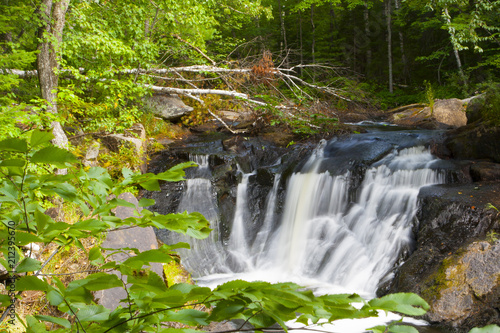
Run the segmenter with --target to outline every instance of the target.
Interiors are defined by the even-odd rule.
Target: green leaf
[[[160,187],[157,179],[150,179],[148,180],[140,183],[140,184],[143,188],[149,191],[160,191]]]
[[[0,306],[5,307],[7,307],[11,305],[11,300],[10,296],[1,294],[0,297]]]
[[[54,136],[51,131],[42,131],[37,129],[32,132],[30,143],[32,147],[35,147],[42,144],[46,143],[50,141],[54,138]]]
[[[32,156],[31,161],[33,163],[45,163],[54,165],[59,168],[65,168],[67,163],[76,163],[78,160],[73,154],[66,150],[58,147],[53,146],[49,146],[42,149],[38,151]]]
[[[37,236],[33,234],[24,232],[20,232],[16,231],[15,238],[15,242],[18,247],[34,242],[42,242],[42,240]]]
[[[0,167],[19,167],[21,168],[25,166],[26,161],[22,159],[9,159],[11,160],[6,160],[0,161]]]
[[[86,290],[94,291],[113,288],[116,287],[121,287],[123,286],[122,282],[116,275],[112,274],[105,273],[99,272],[101,273],[95,273],[90,275],[84,279],[76,280],[69,283],[65,292],[69,292],[83,286]]]
[[[419,333],[419,331],[414,327],[406,325],[390,325],[389,328],[388,332],[393,333]]]
[[[23,276],[16,280],[16,291],[35,290],[45,291],[48,289],[49,285],[44,281],[35,276]]]
[[[60,294],[60,292],[54,289],[48,292],[46,296],[47,299],[52,306],[57,306],[63,302],[64,301],[64,297]]]
[[[36,210],[35,213],[35,220],[37,224],[37,229],[40,234],[43,230],[44,230],[47,225],[54,222],[51,217],[43,213],[38,210]]]
[[[33,316],[29,315],[26,318],[27,328],[26,333],[42,333],[47,332],[45,325],[34,318]]]
[[[87,305],[79,310],[76,315],[78,318],[80,322],[86,322],[93,321],[97,322],[107,320],[109,317],[110,310],[101,305]]]
[[[186,163],[181,163],[174,166],[168,170],[164,172],[157,175],[156,175],[158,179],[168,181],[179,181],[184,180],[185,174],[184,168],[193,167],[197,166],[197,164],[193,162],[184,162]]]
[[[91,263],[95,265],[102,264],[104,263],[104,258],[101,252],[100,247],[94,247],[90,249],[88,258]]]
[[[10,138],[0,141],[0,150],[11,151],[17,152],[21,152],[23,153],[28,151],[28,146],[26,141],[22,139],[14,138]]]
[[[473,328],[473,329],[468,332],[470,333],[500,333],[500,327],[497,325],[487,325],[487,326],[480,328]]]
[[[16,273],[29,272],[35,271],[40,269],[41,267],[41,262],[37,260],[27,257],[20,262],[16,268]]]
[[[417,295],[412,293],[397,293],[387,295],[380,298],[373,299],[368,302],[369,306],[375,309],[397,312],[408,315],[415,316],[419,316],[425,314],[429,308],[427,302]]]
[[[374,333],[385,333],[387,331],[387,327],[382,325],[377,325],[379,326],[376,326],[366,329],[372,331]]]
[[[209,314],[205,312],[192,309],[183,309],[176,312],[169,312],[165,314],[164,321],[173,321],[182,323],[188,325],[208,325],[208,321],[206,319],[208,318]]]
[[[151,206],[155,204],[155,200],[153,199],[141,198],[138,203],[139,207],[146,207]]]
[[[162,248],[150,250],[142,252],[137,255],[127,259],[122,264],[137,268],[141,268],[145,263],[153,262],[164,263],[168,263],[173,260],[171,255],[173,254],[166,247],[162,247]]]
[[[71,324],[67,319],[54,317],[50,316],[42,315],[35,315],[34,317],[39,320],[42,321],[46,321],[48,322],[57,324],[64,327],[68,329],[71,329]]]

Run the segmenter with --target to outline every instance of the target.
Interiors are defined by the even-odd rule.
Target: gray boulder
[[[143,154],[145,146],[146,134],[145,130],[142,124],[134,124],[131,128],[127,130],[122,134],[111,134],[104,136],[100,137],[103,144],[110,150],[117,153],[122,145],[127,145],[134,148],[138,154]]]
[[[177,121],[183,116],[193,111],[193,107],[188,106],[180,99],[178,95],[174,94],[170,95],[154,95],[150,97],[146,98],[145,103],[155,115],[157,115],[162,118],[169,121]]]

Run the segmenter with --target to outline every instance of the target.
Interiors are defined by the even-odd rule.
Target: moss
[[[458,257],[456,254],[451,256],[444,259],[441,264],[437,271],[432,274],[425,280],[424,284],[427,288],[422,289],[421,295],[427,302],[432,303],[440,299],[441,295],[441,291],[452,287],[461,285],[462,283],[458,277],[463,270],[459,264],[458,266]],[[459,268],[457,269],[459,270],[450,274],[453,267]]]
[[[190,274],[183,268],[181,264],[175,261],[171,261],[170,263],[163,265],[163,270],[168,287],[178,283],[186,283],[193,284],[193,282]]]

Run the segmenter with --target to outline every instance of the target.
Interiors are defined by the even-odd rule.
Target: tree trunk
[[[409,82],[410,80],[410,71],[408,67],[408,64],[405,52],[404,43],[403,33],[400,29],[399,34],[400,46],[403,68],[404,77],[405,83]],[[396,10],[400,10],[400,0],[395,0],[395,6]]]
[[[314,13],[314,9],[315,5],[313,3],[311,6],[311,17],[312,35],[312,44],[311,48],[312,56],[312,62],[314,65],[315,61],[315,32]]]
[[[467,86],[467,80],[463,71],[463,70],[459,54],[458,49],[455,42],[456,37],[455,36],[454,29],[451,28],[451,21],[449,13],[447,7],[445,7],[443,11],[445,15],[446,21],[448,25],[448,31],[450,35],[453,48],[455,57],[456,59],[457,65],[459,72],[465,86]]]
[[[365,73],[367,77],[369,77],[372,59],[371,45],[369,25],[370,24],[369,19],[369,12],[368,3],[366,0],[364,4],[365,5],[364,12],[364,26],[365,34],[367,42],[366,55],[366,67]]]
[[[333,48],[335,40],[335,34],[338,29],[336,29],[336,24],[335,13],[333,5],[330,3],[329,7],[330,29],[330,42],[329,49],[330,53],[333,53]]]
[[[312,35],[312,44],[311,48],[312,56],[312,64],[316,63],[315,62],[315,44],[316,42],[315,37],[315,33],[314,14],[314,9],[315,5],[313,3],[311,6],[311,17]],[[315,73],[313,69],[312,75],[313,83],[315,82]]]
[[[299,34],[300,52],[300,63],[302,66],[303,62],[303,38],[302,19],[302,13],[303,12],[299,11]],[[302,68],[299,68],[299,75],[302,75]]]
[[[47,111],[53,113],[57,113],[57,99],[58,78],[56,71],[59,67],[58,63],[60,56],[60,51],[65,21],[65,15],[69,5],[70,0],[42,0],[39,14],[40,20],[42,23],[38,31],[39,42],[38,47],[39,53],[37,57],[37,66],[42,98],[46,100],[48,106]],[[53,143],[58,146],[63,148],[67,147],[68,140],[59,122],[52,122],[52,127],[54,136]]]
[[[391,16],[391,0],[386,0],[385,2],[387,30],[387,45],[388,51],[387,49],[388,55],[388,72],[389,88],[389,92],[393,94],[393,84],[392,51],[392,39]]]

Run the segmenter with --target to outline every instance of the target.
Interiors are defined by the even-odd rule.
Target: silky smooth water
[[[221,241],[219,210],[210,179],[211,175],[206,156],[192,156],[199,165],[199,171],[188,180],[178,211],[199,211],[211,221],[214,231],[211,238],[204,240],[189,240],[192,249],[181,254],[182,262],[201,285],[213,286],[232,279],[263,280],[271,282],[292,281],[309,288],[319,294],[353,292],[368,299],[373,298],[380,283],[392,278],[392,272],[402,251],[410,251],[413,244],[411,229],[415,222],[418,192],[421,187],[445,182],[445,173],[435,166],[438,161],[423,144],[400,149],[396,147],[366,169],[361,182],[354,189],[353,176],[350,170],[334,175],[324,168],[325,163],[336,160],[335,151],[325,156],[326,143],[322,141],[299,170],[291,175],[287,181],[286,192],[282,214],[276,214],[278,185],[281,180],[281,174],[275,174],[273,186],[267,197],[264,221],[257,231],[249,224],[250,216],[248,191],[249,179],[254,173],[241,173],[241,180],[236,189],[236,206],[229,237],[225,242]],[[175,236],[170,241],[187,241],[183,237]]]

